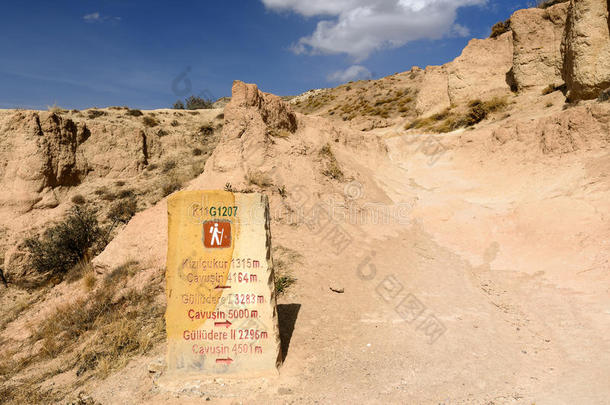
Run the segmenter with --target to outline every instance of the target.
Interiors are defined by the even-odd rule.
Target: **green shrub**
[[[189,96],[185,101],[186,109],[192,110],[199,109],[208,109],[212,108],[212,104],[213,104],[211,100],[207,100],[203,98],[196,96]]]
[[[288,288],[296,282],[295,278],[289,275],[283,275],[275,278],[275,292],[277,295],[281,295],[285,293]]]
[[[173,105],[173,109],[185,109],[185,105],[184,104],[181,100],[177,100]]]
[[[54,276],[62,277],[70,270],[91,250],[94,254],[101,250],[105,244],[103,232],[98,223],[95,211],[75,206],[63,220],[47,229],[41,236],[33,236],[25,240],[25,246],[29,253],[30,264],[39,273],[47,275],[49,279]]]

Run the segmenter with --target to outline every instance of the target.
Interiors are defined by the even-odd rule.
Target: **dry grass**
[[[58,106],[55,102],[52,106],[48,106],[46,111],[56,114],[66,113],[68,111]]]
[[[165,178],[165,179],[162,183],[161,192],[162,190],[162,196],[164,197],[169,195],[176,191],[180,190],[182,186],[182,181],[175,175],[171,175]]]
[[[87,296],[57,307],[55,311],[44,319],[32,333],[32,342],[42,341],[40,356],[50,358],[73,350],[87,341],[86,350],[76,356],[77,376],[89,370],[101,373],[104,377],[111,370],[122,367],[132,355],[146,352],[164,336],[163,309],[156,301],[156,297],[162,292],[161,285],[153,283],[140,290],[125,288],[127,279],[140,270],[136,262],[130,262],[118,267],[105,278],[100,286]],[[97,367],[104,366],[104,361],[110,367]]]
[[[83,285],[86,291],[92,291],[95,286],[96,282],[96,279],[94,274],[91,270],[91,272],[86,273],[84,277],[83,278]]]
[[[406,129],[425,129],[433,132],[444,133],[453,131],[460,128],[473,126],[487,118],[491,114],[504,110],[508,105],[506,98],[496,97],[486,101],[476,100],[471,101],[468,105],[468,109],[463,112],[452,111],[451,107],[440,113],[424,118],[415,120],[406,126]]]
[[[292,267],[300,263],[302,256],[295,251],[278,245],[273,248],[272,252],[275,278],[275,290],[276,294],[281,295],[285,293],[289,287],[296,283],[297,279],[292,276]]]
[[[267,134],[270,136],[278,138],[282,138],[284,139],[290,137],[291,133],[291,132],[285,129],[281,129],[269,128],[267,130]]]
[[[344,176],[343,172],[341,170],[329,144],[328,143],[322,147],[319,153],[319,155],[325,159],[326,161],[324,169],[322,170],[322,174],[333,179],[338,180],[343,180]]]
[[[17,347],[4,351],[0,359],[0,380],[9,381],[0,387],[0,402],[10,404],[39,403],[58,403],[93,376],[103,378],[125,366],[133,356],[147,353],[158,343],[165,339],[164,308],[159,299],[163,291],[161,275],[149,281],[143,289],[129,288],[128,281],[142,269],[133,261],[116,268],[98,283],[97,288],[91,287],[90,293],[69,303],[56,307],[39,325],[33,326],[29,346],[41,348],[39,352],[29,356]],[[53,376],[75,369],[77,378],[63,392],[60,384],[44,390],[40,387]],[[62,359],[58,367],[48,367],[44,362],[58,357]],[[11,378],[24,370],[23,376],[18,379]]]
[[[8,306],[3,308],[0,312],[0,330],[4,330],[8,324],[17,319],[23,312],[29,308],[45,294],[46,290],[37,290],[36,292],[19,297]],[[0,376],[4,375],[2,367],[0,361]]]
[[[246,180],[249,185],[256,185],[262,188],[267,187],[272,185],[272,179],[265,173],[259,170],[249,171],[246,175]]]

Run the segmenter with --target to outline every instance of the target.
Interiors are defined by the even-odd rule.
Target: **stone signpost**
[[[166,283],[167,302],[166,321],[168,346],[167,357],[167,375],[216,375],[247,376],[276,373],[280,357],[280,346],[274,289],[274,279],[271,255],[268,202],[266,196],[258,193],[243,194],[220,191],[181,191],[168,198],[168,245]]]

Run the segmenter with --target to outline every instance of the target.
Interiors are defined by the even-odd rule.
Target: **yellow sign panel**
[[[168,346],[167,359],[168,373],[246,375],[275,371],[279,360],[279,336],[277,322],[270,240],[268,206],[267,197],[257,193],[245,194],[217,191],[181,191],[168,198],[168,247],[166,281],[167,303],[166,319]]]

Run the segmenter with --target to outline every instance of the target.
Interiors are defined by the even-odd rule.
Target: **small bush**
[[[158,137],[162,137],[168,135],[168,132],[165,130],[161,128],[156,132],[156,134]]]
[[[92,110],[88,110],[87,115],[89,119],[94,119],[103,116],[107,115],[107,112],[94,109]]]
[[[185,101],[186,109],[192,110],[199,109],[208,109],[212,108],[212,104],[211,100],[207,100],[203,98],[196,96],[189,96]]]
[[[492,28],[490,38],[495,38],[511,30],[511,23],[510,19],[507,19],[507,20],[496,23]]]
[[[177,100],[173,105],[173,109],[185,109],[185,105],[184,104],[181,100]]]
[[[173,159],[168,159],[163,163],[162,172],[165,173],[166,173],[172,170],[177,166],[177,162]]]
[[[249,171],[246,176],[246,179],[249,185],[256,185],[260,187],[266,187],[272,185],[272,181],[267,174],[258,170],[253,171]]]
[[[206,136],[210,135],[214,133],[214,128],[211,123],[206,123],[208,124],[202,125],[199,129],[199,133],[205,136]]]
[[[297,280],[292,276],[291,267],[299,263],[302,256],[295,251],[278,245],[279,246],[274,247],[272,252],[275,277],[275,290],[276,294],[281,295],[285,293],[288,288],[294,284]]]
[[[86,203],[86,202],[85,198],[81,195],[79,194],[72,196],[71,200],[74,204],[81,205]]]
[[[537,8],[545,9],[554,5],[570,1],[568,0],[539,0]]]
[[[83,281],[83,287],[84,285],[86,291],[90,291],[94,288],[96,281],[95,274],[94,276],[93,272],[89,272],[84,276]]]
[[[282,138],[286,138],[290,137],[291,133],[288,130],[284,129],[268,129],[268,134],[273,137]]]
[[[199,148],[194,148],[192,151],[193,156],[198,156],[202,155],[203,151]]]
[[[227,182],[224,187],[224,190],[228,192],[233,192],[235,191],[231,184],[232,183]]]
[[[173,120],[173,122],[172,120],[170,124],[172,127],[176,127],[180,125],[180,123],[176,120]]]
[[[113,201],[115,200],[117,196],[112,192],[104,188],[103,191],[103,193],[99,195],[100,198],[105,201]],[[97,189],[96,192],[98,191]]]
[[[142,111],[138,109],[128,109],[126,113],[129,117],[130,116],[138,117],[143,115]]]
[[[121,187],[125,185],[125,181],[119,180],[120,181],[116,181],[115,184],[117,187]]]
[[[329,144],[325,144],[320,150],[319,154],[327,160],[325,167],[322,171],[322,174],[333,179],[338,180],[343,180],[344,175],[340,168],[339,169],[338,163],[333,153]]]
[[[62,277],[84,257],[89,250],[98,251],[103,247],[103,232],[99,225],[94,211],[77,206],[73,208],[66,218],[48,229],[40,236],[31,237],[25,240],[25,246],[30,255],[30,263],[36,271],[49,277],[56,276]]]
[[[559,90],[561,90],[565,87],[562,85],[558,86],[554,84],[550,84],[542,90],[541,94],[543,95],[547,95]]]
[[[143,119],[143,124],[148,127],[154,127],[158,125],[159,125],[159,121],[155,118],[151,116],[144,116]]]
[[[597,100],[600,102],[604,102],[610,100],[610,88],[606,89],[601,92],[600,93]]]
[[[124,190],[120,190],[116,195],[119,199],[134,198],[135,198],[135,192],[131,189],[122,189]]]
[[[115,224],[118,223],[126,223],[134,216],[137,211],[137,203],[134,197],[116,202],[111,206],[107,216],[108,220]]]
[[[285,293],[288,288],[296,282],[295,278],[289,275],[283,275],[275,278],[275,293],[279,295],[281,295]]]
[[[167,196],[178,190],[183,186],[177,177],[172,176],[166,180],[163,184],[161,189],[163,197]]]
[[[66,112],[67,111],[58,106],[54,103],[52,106],[48,106],[47,109],[50,112],[56,114],[60,114],[64,112]]]

